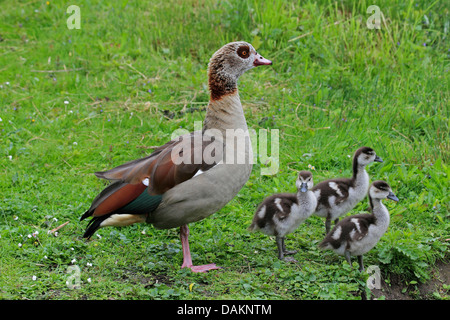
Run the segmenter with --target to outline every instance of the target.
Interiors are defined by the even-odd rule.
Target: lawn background
[[[386,179],[400,200],[396,203],[384,201],[391,213],[391,226],[380,242],[365,258],[366,265],[380,266],[383,282],[390,284],[399,278],[410,298],[423,298],[419,285],[436,277],[435,266],[443,262],[448,269],[449,227],[449,54],[449,3],[445,1],[193,1],[89,1],[70,2],[50,1],[1,1],[0,22],[0,299],[359,299],[368,275],[351,269],[342,257],[316,249],[323,236],[323,219],[312,217],[287,238],[287,246],[300,250],[295,256],[299,263],[291,264],[277,260],[274,238],[246,232],[259,201],[275,192],[295,192],[296,173],[312,165],[315,183],[328,178],[351,175],[351,154],[362,145],[371,146],[385,161],[367,167],[372,180]],[[225,269],[197,275],[180,268],[182,255],[178,229],[158,230],[149,225],[102,229],[90,242],[80,238],[87,223],[78,219],[105,184],[92,174],[149,154],[153,147],[167,142],[175,128],[194,129],[194,122],[203,120],[208,99],[206,67],[211,55],[226,42],[244,40],[252,43],[263,56],[273,61],[273,66],[251,70],[240,78],[239,91],[249,126],[254,129],[280,130],[280,169],[273,177],[260,175],[263,164],[257,163],[247,184],[229,204],[210,218],[190,225],[194,264],[215,262]],[[374,3],[384,13],[380,30],[367,28],[367,8]],[[68,29],[66,8],[75,3],[81,9],[81,29]],[[427,299],[448,299],[448,283],[427,292]],[[70,289],[74,274],[74,265],[80,269],[80,289]],[[364,200],[351,213],[364,212],[368,205]],[[56,234],[48,231],[68,221]]]

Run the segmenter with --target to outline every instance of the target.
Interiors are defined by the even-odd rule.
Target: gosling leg
[[[298,251],[286,251],[285,244],[284,242],[285,238],[283,237],[278,237],[277,235],[276,239],[278,250],[278,257],[281,261],[282,260],[289,262],[298,262],[292,257],[285,257],[285,255],[288,255],[296,253]]]
[[[331,227],[331,219],[328,215],[326,218],[325,225],[326,233],[327,235],[330,231]]]
[[[284,243],[284,239],[285,238],[276,236],[276,240],[278,251],[278,257],[280,260],[284,260],[284,249],[283,251]]]
[[[347,250],[345,250],[344,254],[347,261],[352,268],[351,256],[349,251]]]
[[[359,270],[361,272],[365,271],[364,270],[363,257],[364,256],[360,255],[358,256]]]

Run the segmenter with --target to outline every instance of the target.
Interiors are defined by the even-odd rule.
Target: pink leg
[[[197,266],[193,266],[190,252],[188,238],[189,234],[189,230],[188,225],[184,225],[180,227],[180,236],[182,245],[183,253],[183,263],[181,267],[181,268],[185,268],[185,267],[189,268],[194,272],[205,272],[210,270],[219,269],[222,267],[219,267],[214,264],[210,264]]]

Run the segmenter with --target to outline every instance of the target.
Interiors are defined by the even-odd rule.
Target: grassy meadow
[[[112,1],[82,0],[74,2],[22,0],[1,2],[0,27],[0,299],[360,299],[362,290],[373,298],[365,284],[370,274],[358,272],[355,257],[352,270],[343,257],[316,248],[324,236],[324,219],[312,216],[285,240],[288,247],[298,249],[295,264],[277,260],[275,239],[247,231],[258,203],[275,192],[294,192],[297,171],[311,168],[316,183],[328,178],[351,175],[351,154],[362,145],[372,147],[385,162],[371,164],[367,169],[372,180],[387,180],[400,202],[384,201],[391,214],[391,226],[376,247],[365,256],[365,266],[379,266],[382,280],[388,287],[400,282],[407,298],[448,299],[449,285],[438,281],[435,269],[442,264],[448,269],[450,234],[449,222],[450,194],[449,74],[450,68],[449,1],[284,1],[196,0]],[[89,241],[81,238],[87,223],[78,219],[105,184],[92,174],[146,155],[170,139],[172,132],[179,128],[194,130],[194,122],[203,120],[209,96],[206,71],[210,56],[225,43],[240,40],[248,41],[265,57],[273,61],[273,66],[252,69],[240,78],[239,90],[249,128],[280,130],[279,172],[270,176],[261,175],[261,169],[269,164],[258,161],[247,184],[227,206],[207,219],[191,225],[190,243],[194,264],[216,263],[224,269],[196,275],[181,267],[182,255],[178,229],[158,230],[149,225],[102,229]],[[76,3],[81,9],[81,29],[68,29],[66,7]],[[383,12],[380,29],[368,29],[366,9],[374,3]],[[420,285],[435,280],[439,284],[424,295],[420,290]],[[360,203],[350,214],[366,212],[368,201]],[[66,223],[58,231],[48,232]]]

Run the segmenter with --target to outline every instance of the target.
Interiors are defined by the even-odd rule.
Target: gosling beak
[[[392,200],[398,202],[399,200],[395,195],[393,192],[389,192],[389,196],[388,194],[387,198]]]
[[[261,54],[256,53],[256,57],[253,63],[254,66],[265,65],[272,65],[272,61],[266,59],[260,55]]]
[[[303,192],[307,192],[308,188],[307,183],[302,183],[301,186],[300,191]]]
[[[374,160],[374,161],[379,162],[383,162],[382,158],[381,158],[378,156],[376,156]]]

